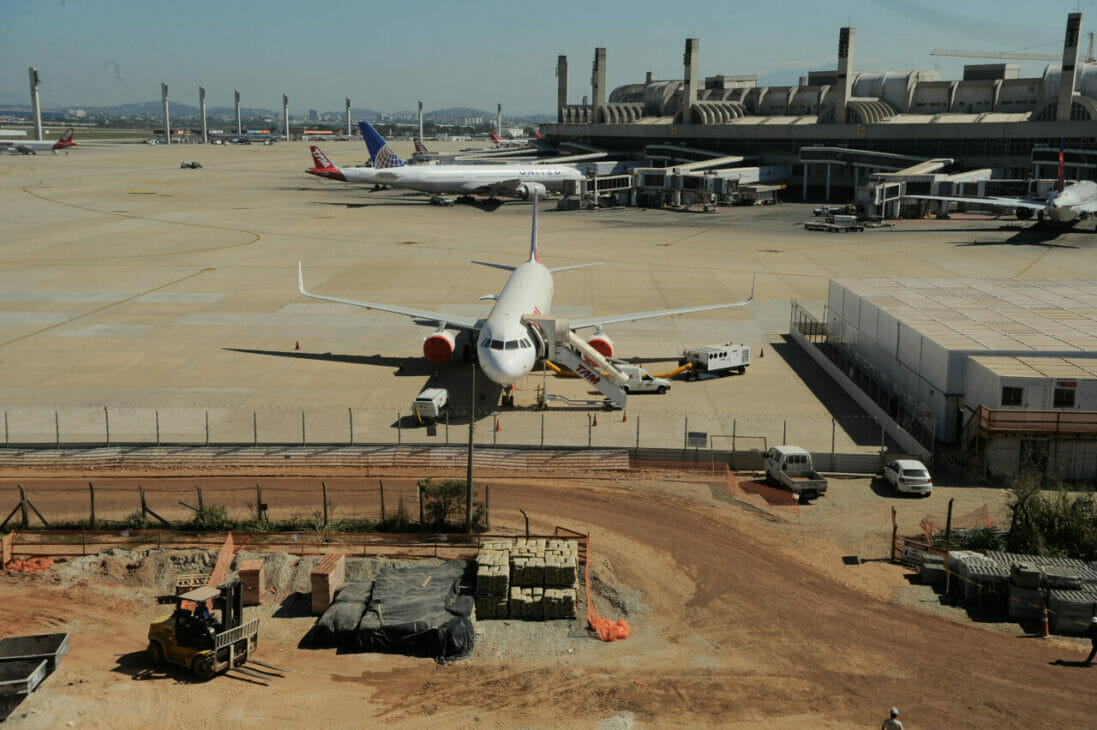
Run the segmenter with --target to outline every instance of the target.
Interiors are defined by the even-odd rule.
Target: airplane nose
[[[520,351],[508,353],[481,348],[479,352],[480,365],[485,374],[494,382],[504,385],[512,384],[526,375],[532,368],[533,363],[531,357],[527,357],[525,352]]]

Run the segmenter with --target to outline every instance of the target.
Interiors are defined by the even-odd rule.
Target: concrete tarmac
[[[421,358],[421,342],[432,331],[400,316],[306,299],[296,292],[297,261],[303,262],[307,288],[318,293],[465,314],[486,314],[491,303],[477,298],[500,291],[507,273],[470,264],[469,258],[515,265],[527,256],[531,205],[520,201],[491,206],[431,207],[423,196],[333,183],[303,173],[312,164],[305,142],[269,146],[127,145],[82,146],[67,154],[0,157],[0,209],[4,210],[0,248],[0,393],[7,443],[104,441],[172,441],[249,443],[253,440],[322,443],[375,442],[463,443],[466,438],[469,368],[458,362],[434,368]],[[1097,274],[1092,223],[1058,237],[1033,232],[1007,218],[900,221],[891,229],[842,234],[803,231],[802,222],[812,217],[808,204],[726,208],[711,213],[623,208],[558,213],[549,199],[540,220],[541,256],[550,267],[599,261],[605,266],[557,273],[553,313],[578,317],[739,300],[746,297],[757,273],[756,300],[746,307],[608,326],[618,356],[641,361],[652,373],[673,368],[682,347],[740,341],[754,348],[753,362],[745,375],[697,382],[675,381],[670,394],[630,396],[626,414],[566,409],[497,409],[498,389],[479,380],[477,442],[682,447],[686,430],[707,432],[716,448],[759,448],[785,440],[819,450],[878,450],[879,431],[783,336],[793,299],[822,314],[831,277],[957,277],[1093,279]],[[449,426],[430,436],[407,415],[412,397],[431,382],[452,388],[456,407]],[[365,146],[346,141],[324,149],[337,165],[366,160]],[[581,381],[548,377],[549,392],[594,399]],[[532,405],[543,378],[538,372],[519,385],[518,406]],[[202,170],[179,169],[189,160],[202,162]]]

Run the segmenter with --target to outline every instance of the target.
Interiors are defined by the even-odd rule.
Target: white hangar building
[[[990,472],[998,474],[1033,468],[1061,478],[1097,479],[1097,281],[863,278],[830,280],[826,315],[828,343],[857,356],[892,383],[893,387],[934,413],[937,440],[976,448]]]

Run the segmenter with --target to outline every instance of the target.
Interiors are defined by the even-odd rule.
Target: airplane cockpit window
[[[486,334],[480,343],[480,347],[487,348],[490,346],[491,339],[490,334]]]
[[[490,345],[492,350],[504,350],[504,345],[503,341],[499,340],[492,340]]]
[[[518,340],[510,340],[505,342],[505,350],[512,350],[519,349],[519,344],[520,344]]]

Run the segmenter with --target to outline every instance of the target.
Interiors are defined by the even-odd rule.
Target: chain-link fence
[[[253,411],[219,408],[206,410],[180,409],[68,407],[64,408],[13,408],[3,411],[3,446],[12,449],[172,446],[184,447],[417,445],[434,447],[467,445],[469,438],[469,414],[458,409],[447,411],[438,421],[425,421],[408,412],[363,409],[315,408],[304,410],[273,409]],[[589,448],[624,448],[634,452],[644,448],[690,448],[764,451],[772,444],[795,443],[815,452],[878,452],[886,443],[879,423],[866,414],[816,415],[651,413],[637,414],[621,411],[503,409],[476,411],[474,441],[478,447]]]

